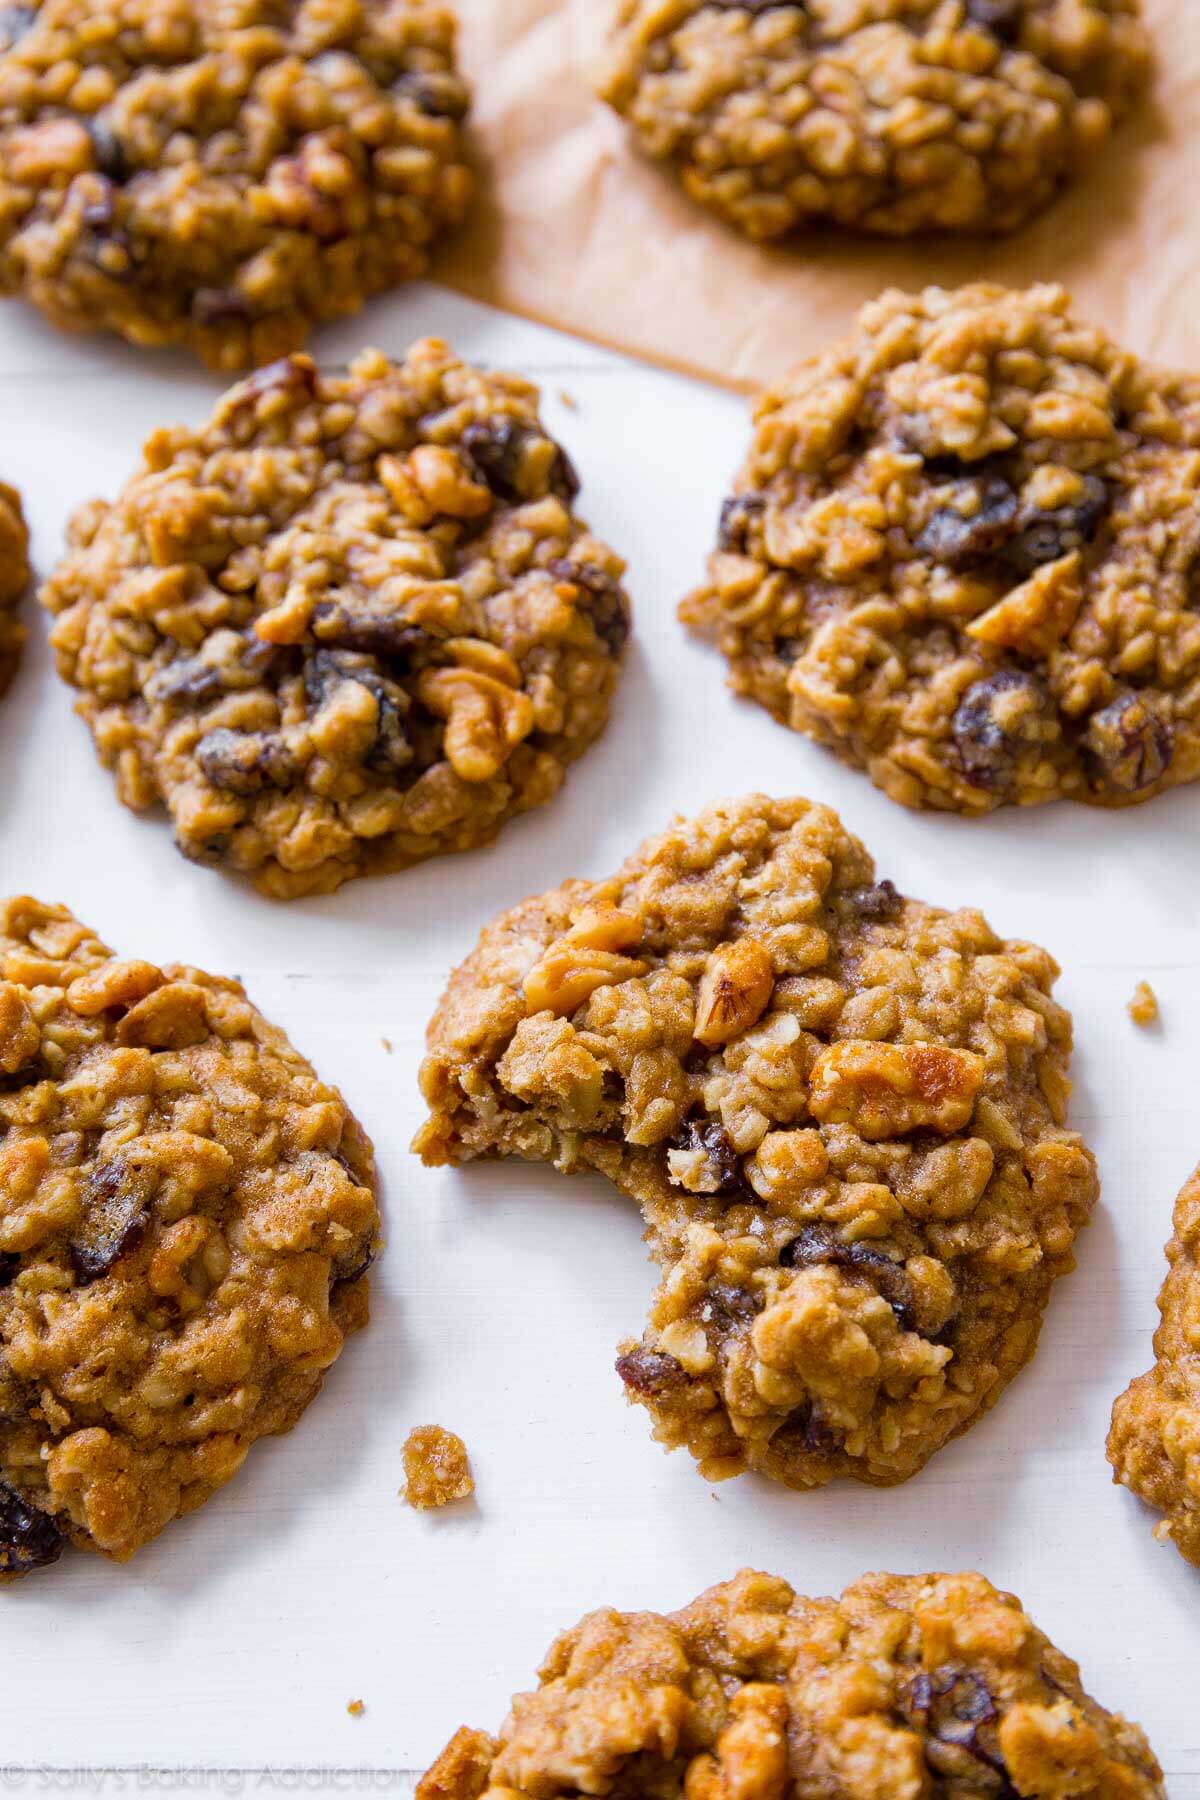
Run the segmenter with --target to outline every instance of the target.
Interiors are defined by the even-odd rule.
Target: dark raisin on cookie
[[[72,1263],[78,1283],[87,1286],[106,1275],[121,1257],[137,1246],[148,1221],[144,1179],[122,1159],[116,1158],[97,1167],[90,1176],[85,1197],[83,1231],[70,1245]]]
[[[982,26],[1004,43],[1013,44],[1019,40],[1023,0],[966,0],[966,16],[974,23]]]
[[[306,660],[304,674],[306,694],[314,711],[319,711],[343,682],[351,681],[367,690],[376,702],[377,714],[374,738],[365,761],[368,767],[402,769],[413,760],[414,752],[405,729],[405,722],[410,706],[409,696],[398,684],[385,678],[370,658],[350,652],[320,650]]]
[[[10,1487],[0,1482],[0,1576],[20,1576],[55,1563],[62,1555],[66,1539],[53,1517],[32,1506]]]
[[[1017,529],[1019,509],[1018,496],[1009,482],[997,473],[969,477],[956,484],[953,503],[936,508],[917,538],[915,548],[919,554],[952,567],[960,567],[982,559],[1004,547]]]
[[[718,546],[723,552],[744,553],[747,549],[753,524],[762,518],[766,508],[766,497],[756,492],[730,496],[722,503],[718,528]]]
[[[523,483],[523,472],[526,453],[531,445],[541,440],[541,434],[532,427],[508,416],[498,415],[486,420],[473,422],[465,428],[462,438],[463,447],[491,490],[502,499],[518,504],[529,498]],[[555,446],[549,481],[550,491],[569,502],[578,495],[581,485],[575,469],[561,446]]]
[[[890,880],[885,879],[870,886],[848,891],[843,900],[859,918],[866,921],[883,921],[894,918],[903,905],[903,898]]]
[[[847,1243],[829,1225],[814,1223],[805,1226],[782,1250],[780,1261],[787,1268],[803,1268],[829,1264],[867,1277],[892,1308],[898,1324],[905,1330],[912,1330],[915,1322],[912,1285],[903,1267],[862,1241]]]
[[[0,1289],[7,1287],[19,1272],[21,1259],[18,1254],[10,1252],[0,1253]]]
[[[620,655],[630,634],[629,610],[618,582],[603,569],[592,563],[577,563],[559,557],[550,563],[549,571],[558,580],[571,583],[581,588],[586,596],[582,610],[586,612],[601,640],[614,656]]]
[[[460,123],[466,116],[471,101],[465,82],[448,72],[413,71],[401,75],[395,83],[392,91],[411,101],[418,111],[431,118],[447,118]]]
[[[207,733],[197,745],[196,760],[202,772],[215,788],[243,796],[257,792],[270,785],[285,789],[296,776],[295,761],[278,734],[246,732],[223,728]]]
[[[1038,567],[1058,560],[1072,551],[1085,548],[1094,542],[1111,505],[1107,484],[1097,476],[1082,476],[1083,492],[1079,500],[1067,506],[1051,510],[1023,508],[1019,520],[1019,530],[1003,550],[1004,559],[1020,574],[1028,575]]]
[[[636,1393],[645,1396],[657,1396],[683,1385],[687,1382],[686,1372],[677,1360],[669,1355],[639,1346],[633,1351],[621,1354],[616,1360],[615,1368],[623,1383]]]
[[[1093,786],[1135,794],[1155,785],[1166,774],[1173,756],[1173,729],[1148,698],[1129,690],[1089,718],[1083,744]]]
[[[689,1119],[684,1122],[673,1144],[674,1148],[689,1153],[701,1152],[705,1158],[706,1191],[720,1193],[732,1191],[743,1184],[740,1158],[723,1124],[718,1120],[703,1120]]]
[[[967,689],[953,716],[951,730],[965,778],[973,785],[986,789],[1003,789],[1012,782],[1020,752],[1038,743],[1049,715],[1046,690],[1034,675],[1005,668],[977,681]]]

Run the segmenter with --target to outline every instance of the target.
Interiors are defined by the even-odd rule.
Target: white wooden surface
[[[979,1568],[1021,1594],[1047,1632],[1082,1660],[1096,1696],[1146,1723],[1177,1800],[1200,1800],[1200,1577],[1151,1539],[1152,1518],[1110,1484],[1102,1448],[1112,1396],[1147,1363],[1172,1197],[1200,1152],[1200,790],[1119,816],[1062,808],[975,824],[903,814],[860,778],[726,694],[718,661],[682,635],[672,608],[697,573],[746,434],[743,403],[422,287],[321,340],[318,354],[338,361],[367,341],[394,351],[436,329],[470,356],[531,372],[547,389],[546,414],[582,468],[585,515],[629,557],[638,628],[612,726],[553,806],[511,827],[495,849],[283,909],[178,857],[163,821],[124,813],[49,665],[39,624],[18,686],[0,714],[0,887],[65,901],[124,951],[231,971],[347,1094],[376,1141],[384,1179],[390,1248],[377,1273],[373,1328],[350,1348],[293,1436],[258,1448],[227,1492],[123,1569],[77,1555],[0,1597],[0,1788],[148,1789],[145,1764],[177,1772],[156,1785],[214,1791],[400,1789],[461,1721],[494,1726],[557,1630],[594,1605],[673,1607],[749,1562],[826,1593],[869,1569]],[[941,903],[979,903],[1004,932],[1038,938],[1058,954],[1078,1034],[1076,1121],[1100,1155],[1105,1198],[1051,1310],[1038,1358],[991,1416],[903,1489],[881,1493],[848,1485],[803,1498],[749,1478],[714,1489],[654,1445],[611,1370],[615,1342],[639,1327],[652,1282],[633,1210],[601,1182],[515,1165],[431,1174],[409,1156],[423,1027],[448,969],[493,911],[570,873],[600,874],[673,812],[754,787],[813,795],[836,804],[901,888]],[[23,486],[42,572],[57,554],[68,510],[94,492],[113,492],[155,424],[204,416],[220,384],[185,362],[54,336],[20,307],[0,313],[0,471]],[[400,1505],[400,1445],[410,1425],[432,1419],[464,1433],[478,1474],[478,1504],[427,1521]],[[1162,996],[1162,1028],[1138,1033],[1123,1009],[1143,975]]]

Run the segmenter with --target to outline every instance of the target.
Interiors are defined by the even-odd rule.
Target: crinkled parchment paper
[[[645,161],[632,150],[624,125],[592,92],[591,79],[616,0],[458,0],[463,61],[476,89],[474,121],[483,188],[471,222],[436,270],[439,278],[477,298],[646,358],[733,385],[754,386],[844,331],[855,308],[883,288],[990,278],[1016,285],[1053,278],[1071,287],[1079,309],[1145,356],[1200,365],[1200,0],[1143,0],[1159,55],[1154,89],[1138,114],[1121,124],[1103,157],[1032,228],[1001,240],[878,242],[831,230],[809,234],[782,248],[753,247],[686,199],[668,166]]]

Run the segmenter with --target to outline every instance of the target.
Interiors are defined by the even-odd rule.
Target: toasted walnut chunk
[[[726,1043],[739,1036],[757,1021],[768,1005],[774,982],[774,972],[770,952],[753,938],[742,938],[720,947],[710,956],[698,993],[694,1036],[699,1043],[712,1047]]]
[[[823,1050],[812,1068],[809,1107],[815,1117],[826,1124],[850,1123],[866,1139],[890,1138],[925,1128],[948,1135],[960,1131],[969,1123],[983,1078],[983,1060],[973,1052],[931,1043],[892,1044],[847,1040]]]

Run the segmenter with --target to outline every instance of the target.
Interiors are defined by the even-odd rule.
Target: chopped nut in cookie
[[[508,819],[554,797],[568,768],[605,727],[630,621],[621,560],[574,515],[575,474],[538,419],[538,390],[515,376],[472,369],[439,340],[424,339],[399,364],[368,350],[342,375],[323,376],[305,355],[285,359],[232,388],[201,428],[155,433],[141,465],[112,505],[92,504],[79,519],[72,547],[43,590],[57,661],[126,806],[165,808],[185,857],[248,875],[273,898],[331,892],[355,876],[405,868],[430,855],[489,844]]]
[[[883,1486],[906,1479],[990,1406],[1034,1353],[1042,1314],[1098,1194],[1094,1158],[1065,1122],[1072,1023],[1051,996],[1058,968],[1036,945],[1000,939],[976,910],[942,911],[900,894],[826,807],[753,795],[674,822],[606,880],[567,882],[495,919],[451,981],[431,1023],[421,1085],[430,1113],[413,1146],[430,1165],[507,1155],[605,1174],[639,1205],[662,1278],[644,1333],[620,1344],[615,1371],[666,1447],[686,1446],[709,1479],[753,1469],[800,1489],[845,1476]]]
[[[0,902],[0,1582],[51,1564],[69,1543],[124,1562],[175,1518],[194,1510],[235,1474],[258,1438],[289,1431],[317,1395],[347,1336],[368,1322],[368,1272],[380,1234],[371,1146],[340,1096],[254,1008],[237,981],[116,957],[67,911],[26,897]]]
[[[1047,285],[1021,291],[980,284],[953,291],[889,292],[861,311],[851,336],[796,368],[758,398],[751,448],[721,516],[705,582],[680,605],[680,618],[724,653],[732,687],[837,754],[901,804],[976,816],[1005,805],[1031,806],[1061,798],[1121,808],[1200,777],[1200,555],[1194,523],[1197,454],[1200,450],[1200,376],[1157,370],[1074,316],[1065,290]],[[1076,9],[1019,3],[1022,42],[1054,33]],[[1135,20],[1108,7],[1087,9],[1088,30],[1121,32]],[[937,20],[950,19],[963,0],[945,0]],[[774,9],[748,30],[771,33]]]
[[[782,1579],[747,1569],[673,1614],[599,1609],[559,1636],[542,1664],[534,1690],[519,1692],[496,1736],[461,1727],[417,1787],[417,1800],[544,1800],[555,1793],[618,1794],[625,1800],[786,1800],[793,1794],[841,1800],[1035,1800],[1165,1800],[1164,1776],[1141,1728],[1090,1698],[1076,1664],[1045,1637],[1015,1599],[977,1574],[866,1575],[837,1598],[806,1599]]]

